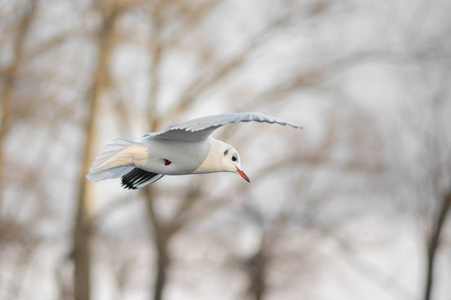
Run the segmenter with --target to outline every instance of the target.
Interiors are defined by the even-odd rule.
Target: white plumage
[[[227,113],[204,117],[169,126],[158,132],[146,134],[143,138],[136,141],[130,141],[119,137],[106,146],[102,153],[97,157],[86,178],[91,181],[98,181],[122,177],[122,185],[126,188],[135,189],[156,181],[165,175],[180,175],[219,172],[236,172],[249,182],[247,175],[242,171],[239,154],[234,148],[226,143],[210,137],[212,132],[222,126],[232,123],[253,121],[258,122],[273,123],[290,126],[294,128],[302,128],[294,124],[275,118],[256,113]]]

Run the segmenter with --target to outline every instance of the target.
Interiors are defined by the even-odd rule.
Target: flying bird
[[[134,142],[123,138],[116,138],[98,155],[86,176],[88,180],[96,182],[107,179],[112,179],[122,177],[122,186],[127,189],[136,189],[152,183],[160,179],[165,175],[176,175],[199,174],[218,172],[232,172],[238,174],[250,183],[249,177],[242,171],[240,156],[235,148],[224,142],[210,136],[215,130],[227,124],[241,122],[262,122],[274,124],[286,125],[296,128],[303,128],[294,124],[258,113],[226,113],[217,115],[207,116],[168,126],[158,132],[149,133]]]

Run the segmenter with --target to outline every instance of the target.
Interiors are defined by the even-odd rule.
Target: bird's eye
[[[237,161],[237,157],[236,156],[232,156],[232,161]]]

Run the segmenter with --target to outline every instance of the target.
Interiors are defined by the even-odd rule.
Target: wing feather
[[[122,177],[122,186],[126,189],[136,189],[141,187],[152,183],[160,179],[164,176],[163,174],[159,174],[146,171],[138,168],[135,168],[123,176]]]
[[[242,122],[258,122],[291,126],[294,128],[302,128],[302,127],[286,121],[277,118],[271,117],[258,113],[249,112],[247,113],[227,113],[203,117],[172,125],[166,127],[162,130],[158,132],[145,135],[144,138],[170,140],[177,140],[191,142],[195,142],[205,140],[210,136],[212,132],[221,127],[228,124]]]

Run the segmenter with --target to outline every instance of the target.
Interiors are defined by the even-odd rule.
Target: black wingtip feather
[[[125,189],[136,189],[142,184],[150,180],[156,176],[160,175],[160,174],[149,172],[138,168],[134,168],[134,169],[123,176],[122,175],[121,182],[121,186]]]

